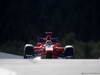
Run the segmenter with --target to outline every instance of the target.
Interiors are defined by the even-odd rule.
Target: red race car
[[[74,51],[75,53],[73,46],[71,45],[67,45],[64,47],[59,43],[53,41],[57,39],[53,38],[52,37],[52,32],[46,32],[46,34],[45,38],[42,38],[42,42],[37,42],[35,45],[31,44],[26,44],[24,48],[24,57],[25,59],[29,58],[33,58],[40,57],[42,59],[53,59],[64,58],[62,59],[69,58],[73,58],[74,56]]]

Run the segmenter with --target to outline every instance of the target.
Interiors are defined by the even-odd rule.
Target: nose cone
[[[39,56],[37,57],[35,57],[34,60],[39,61],[41,60],[41,57]]]

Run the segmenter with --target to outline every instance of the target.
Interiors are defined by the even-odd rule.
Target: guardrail
[[[100,75],[100,73],[94,72],[90,72],[88,73],[82,72],[81,75]]]

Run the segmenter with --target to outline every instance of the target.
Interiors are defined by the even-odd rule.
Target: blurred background
[[[37,37],[43,34],[40,33],[50,31],[55,33],[60,39],[60,40],[58,41],[64,45],[70,44],[74,45],[76,52],[76,58],[99,58],[100,56],[100,22],[99,20],[100,16],[99,5],[99,1],[93,0],[0,0],[0,51],[3,52],[11,53],[19,55],[23,55],[23,49],[24,45],[30,41],[31,41],[35,42]]]

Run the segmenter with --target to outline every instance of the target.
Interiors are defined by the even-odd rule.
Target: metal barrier
[[[90,72],[88,73],[82,72],[81,75],[100,75],[100,73],[94,72]]]

